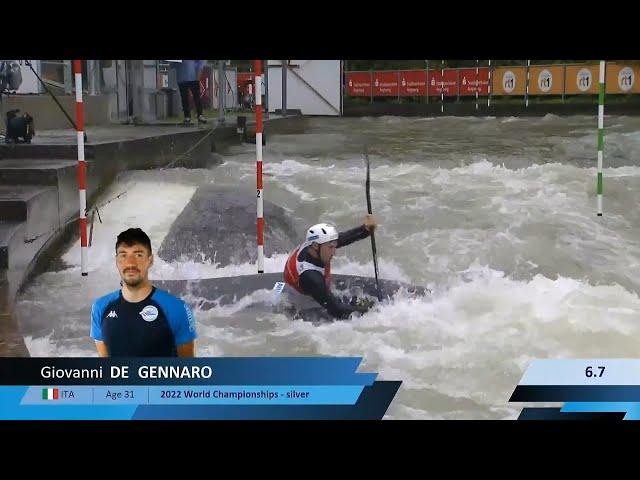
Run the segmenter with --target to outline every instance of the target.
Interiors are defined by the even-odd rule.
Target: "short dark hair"
[[[138,228],[129,228],[118,235],[115,247],[117,253],[118,248],[122,243],[128,246],[132,246],[135,244],[141,244],[149,249],[149,254],[153,253],[152,252],[151,243],[150,239],[146,233],[142,229]]]

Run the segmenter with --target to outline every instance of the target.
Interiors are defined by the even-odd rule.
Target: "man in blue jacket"
[[[177,66],[177,80],[180,92],[184,115],[184,124],[191,124],[191,115],[188,95],[188,91],[191,90],[198,116],[198,123],[207,123],[206,119],[203,115],[202,103],[200,94],[199,77],[205,62],[204,60],[182,60]]]

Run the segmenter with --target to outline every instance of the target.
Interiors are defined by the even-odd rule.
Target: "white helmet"
[[[312,226],[307,230],[306,239],[307,244],[315,243],[322,244],[333,241],[338,239],[339,233],[335,226],[328,224],[324,223],[320,223]]]

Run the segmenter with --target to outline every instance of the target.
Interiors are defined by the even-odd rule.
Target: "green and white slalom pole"
[[[605,89],[606,85],[605,80],[605,61],[601,60],[600,62],[599,75],[599,89],[598,112],[598,142],[597,146],[598,150],[597,155],[597,216],[602,216],[603,214],[602,200],[603,192],[603,175],[602,171],[603,167],[604,126],[604,109]]]

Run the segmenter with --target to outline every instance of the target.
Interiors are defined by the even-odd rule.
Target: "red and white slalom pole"
[[[476,67],[475,90],[476,102],[475,107],[477,111],[479,107],[478,99],[479,101],[479,60],[476,60]]]
[[[443,113],[444,109],[444,60],[441,60],[441,113]]]
[[[264,273],[264,229],[263,206],[263,175],[262,173],[263,167],[262,137],[263,133],[262,90],[262,60],[255,60],[255,95],[256,117],[256,157],[257,161],[256,165],[257,169],[257,232],[258,254],[258,273]]]
[[[75,76],[76,108],[77,142],[78,152],[78,178],[80,209],[80,228],[81,250],[81,276],[88,276],[87,255],[88,248],[87,239],[86,197],[86,170],[84,140],[84,114],[82,80],[82,64],[81,60],[73,60]]]
[[[491,106],[490,105],[491,95],[491,84],[492,86],[491,77],[492,77],[491,72],[492,72],[491,67],[491,60],[488,60],[488,88],[487,107]]]

